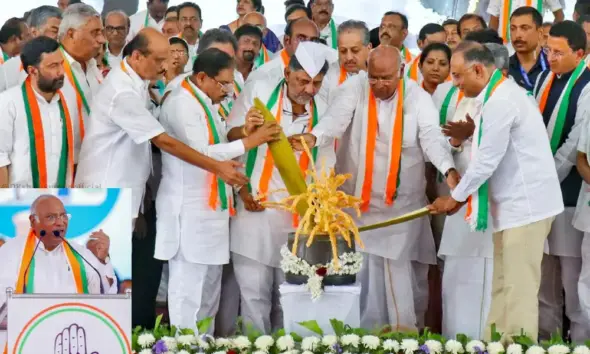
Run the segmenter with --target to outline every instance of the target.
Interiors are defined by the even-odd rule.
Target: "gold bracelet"
[[[248,135],[246,131],[246,127],[245,124],[242,128],[242,133],[244,137],[248,137]]]

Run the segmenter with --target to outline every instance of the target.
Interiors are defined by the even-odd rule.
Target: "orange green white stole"
[[[288,53],[287,53],[285,49],[284,49],[280,51],[279,54],[283,63],[284,67],[288,67],[290,62],[290,57]]]
[[[502,4],[500,13],[499,18],[499,33],[503,40],[506,45],[510,40],[510,17],[512,13],[516,8],[513,7],[513,0],[502,0]],[[535,7],[539,12],[539,13],[543,14],[543,0],[526,0],[525,6],[531,7]]]
[[[489,196],[489,185],[487,181],[480,186],[478,190],[469,197],[467,201],[467,210],[465,218],[470,225],[473,231],[483,231],[487,230],[488,226]],[[500,70],[495,70],[491,77],[486,89],[482,109],[483,112],[485,105],[500,84],[505,81],[505,78]],[[482,137],[484,133],[483,128],[483,124],[484,118],[482,114],[476,122],[475,132],[477,132],[477,136],[474,136],[471,153],[471,160],[473,161],[477,156],[478,152],[478,148],[481,143]]]
[[[21,89],[26,113],[29,137],[30,153],[33,188],[48,188],[47,162],[45,148],[45,139],[42,118],[36,95],[33,90],[30,77],[24,81]],[[58,103],[62,122],[62,145],[58,172],[57,185],[54,187],[63,188],[73,187],[74,181],[74,159],[73,155],[74,145],[73,138],[72,123],[65,99],[61,92],[62,91],[58,91],[59,99]]]
[[[264,44],[262,44],[258,55],[254,63],[254,69],[255,69],[270,61],[270,56],[267,49]]]
[[[361,152],[359,164],[359,171],[355,188],[355,195],[360,195],[362,200],[361,211],[367,212],[369,209],[373,184],[373,168],[375,161],[375,146],[378,132],[380,129],[378,121],[378,106],[373,92],[369,86],[368,93],[368,102],[367,123],[362,125],[361,146],[365,146],[364,154]],[[385,194],[385,203],[390,206],[393,205],[397,195],[397,189],[400,183],[400,178],[404,119],[403,109],[405,96],[406,84],[405,79],[400,79],[397,89],[397,98],[395,114],[392,131],[389,144],[388,171]],[[381,127],[381,129],[386,129],[386,127]]]
[[[412,62],[413,58],[411,53],[403,44],[401,48],[401,53],[404,60],[404,63],[407,64],[411,62]]]
[[[4,64],[6,62],[10,59],[10,56],[0,49],[1,56],[0,59],[0,65]]]
[[[457,96],[455,105],[455,109],[457,108],[464,96],[464,92],[460,90],[455,86],[451,86],[451,88],[445,97],[441,106],[439,114],[439,121],[441,126],[445,125],[449,116],[450,109],[452,100],[456,93]],[[439,183],[443,181],[443,176],[439,171],[438,176],[438,181]]]
[[[217,210],[220,206],[222,210],[229,210],[231,216],[235,215],[231,193],[228,194],[225,182],[214,174],[210,174],[211,180],[210,186],[209,203],[208,203],[211,210]],[[184,89],[195,98],[202,108],[207,117],[208,139],[209,146],[221,143],[218,128],[212,114],[205,101],[197,91],[193,88],[189,82],[188,76],[181,84]]]
[[[219,103],[218,113],[220,116],[224,121],[228,119],[230,113],[233,107],[233,99],[231,100],[227,100],[227,103],[223,102]],[[241,93],[242,89],[238,83],[237,80],[234,80],[234,99]]]
[[[22,294],[26,286],[26,293],[34,293],[35,275],[35,258],[32,257],[38,239],[33,230],[30,230],[24,248],[21,259],[15,293]],[[69,267],[72,271],[72,275],[76,286],[76,290],[78,294],[88,294],[88,280],[86,274],[86,269],[83,260],[77,253],[73,251],[67,243],[63,242],[62,246],[67,258]],[[30,267],[28,265],[30,261]]]
[[[69,82],[73,87],[76,94],[77,105],[78,113],[78,121],[80,129],[80,139],[83,140],[85,134],[84,121],[84,110],[88,116],[90,114],[90,108],[89,103],[82,89],[76,76],[72,70],[70,63],[63,48],[64,47],[60,47],[61,52],[64,59],[64,70]]]
[[[419,79],[419,64],[421,55],[420,53],[411,63],[409,69],[407,73],[407,78],[413,80],[418,83]]]

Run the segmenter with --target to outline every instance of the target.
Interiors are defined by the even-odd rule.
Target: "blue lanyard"
[[[530,80],[528,74],[524,69],[521,64],[519,66],[521,74],[527,86],[528,87],[532,89],[533,85]],[[544,52],[542,51],[541,50],[539,57],[540,62],[542,70],[543,71],[547,70],[547,66]]]

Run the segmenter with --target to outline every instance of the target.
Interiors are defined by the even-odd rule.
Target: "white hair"
[[[105,23],[109,16],[116,14],[123,16],[124,19],[125,17],[125,20],[128,20],[128,16],[124,11],[120,10],[113,10],[109,12],[104,16]]]
[[[90,18],[95,17],[100,19],[100,15],[92,6],[81,3],[71,5],[63,12],[63,16],[61,24],[59,29],[58,36],[60,42],[66,34],[70,29],[78,29],[83,26],[88,22]]]
[[[48,194],[44,194],[46,195],[42,195],[35,199],[31,205],[30,212],[31,215],[37,215],[37,208],[40,203],[46,200],[51,199],[56,199],[60,200],[59,198],[54,195]]]

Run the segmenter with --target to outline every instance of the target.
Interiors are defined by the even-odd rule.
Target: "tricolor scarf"
[[[467,210],[465,218],[470,224],[473,231],[486,231],[488,227],[489,193],[489,185],[487,181],[481,185],[477,191],[468,198],[467,206]],[[500,70],[495,70],[491,77],[486,89],[482,109],[482,113],[479,120],[476,120],[475,132],[477,132],[477,136],[473,140],[471,155],[472,162],[477,156],[478,152],[478,148],[481,143],[483,133],[483,110],[487,102],[501,83],[504,82],[505,78]]]
[[[401,53],[404,59],[404,63],[407,64],[411,62],[413,58],[412,55],[408,49],[403,45],[402,45],[401,49]]]
[[[581,60],[569,78],[565,88],[562,92],[560,97],[556,104],[557,109],[553,109],[550,119],[547,125],[547,129],[550,139],[550,143],[553,154],[557,152],[562,137],[568,109],[570,102],[570,97],[573,87],[586,68],[586,63]],[[537,98],[540,110],[543,115],[546,108],[547,100],[555,77],[555,73],[551,72],[539,90],[539,94]]]
[[[502,4],[501,11],[499,17],[499,27],[501,32],[500,34],[505,44],[510,41],[510,17],[513,11],[513,1],[517,0],[502,0]],[[543,0],[526,0],[526,4],[523,6],[534,7],[538,10],[540,14],[543,14]]]
[[[288,67],[290,62],[290,57],[286,50],[284,49],[282,50],[281,50],[279,54],[281,58],[282,62],[284,66],[284,67]]]
[[[0,65],[5,63],[6,62],[10,59],[10,56],[4,52],[0,49],[0,54],[1,52],[2,56],[0,59]]]
[[[30,230],[22,253],[21,262],[19,270],[15,293],[22,294],[26,288],[26,293],[34,293],[35,275],[35,258],[32,256],[38,239],[33,230]],[[82,259],[77,253],[73,251],[67,243],[63,242],[61,245],[64,252],[67,258],[69,267],[72,271],[72,273],[78,294],[89,294],[88,283],[85,266]],[[30,261],[30,267],[28,265]]]
[[[150,15],[148,10],[146,10],[146,14],[144,22],[144,28],[147,28],[149,25],[149,21]]]
[[[411,64],[407,73],[407,77],[412,80],[413,80],[418,83],[419,79],[419,63],[421,55],[421,54],[414,58],[414,59]]]
[[[270,56],[266,47],[264,44],[262,44],[258,55],[254,63],[254,69],[258,68],[264,64],[270,61]]]
[[[234,98],[231,100],[227,100],[227,104],[223,102],[219,104],[219,107],[218,112],[220,116],[224,121],[228,118],[231,111],[233,107],[233,102],[237,96],[241,93],[242,89],[236,80],[234,80]]]
[[[61,52],[64,59],[64,70],[67,77],[73,87],[76,94],[77,105],[78,113],[78,121],[80,128],[80,139],[83,140],[85,134],[84,123],[84,117],[83,108],[87,115],[90,115],[90,107],[87,99],[83,90],[82,89],[76,76],[72,70],[71,66],[64,49],[60,47]]]
[[[209,200],[208,204],[211,210],[217,210],[219,206],[223,211],[229,209],[231,216],[235,215],[235,211],[233,208],[233,204],[230,192],[228,196],[228,193],[225,182],[220,178],[213,174],[209,174],[211,178]],[[219,131],[212,114],[205,101],[197,91],[193,88],[189,82],[188,76],[181,84],[184,89],[195,98],[202,108],[207,117],[208,139],[209,145],[215,145],[220,143]]]
[[[440,126],[446,125],[449,114],[449,112],[451,105],[451,101],[457,92],[457,100],[455,104],[455,110],[463,98],[465,94],[455,86],[451,86],[451,88],[445,97],[441,106],[439,114],[439,118]],[[439,171],[438,176],[438,183],[442,182],[443,178],[442,174]]]
[[[338,48],[337,37],[337,27],[334,20],[330,18],[330,21],[328,25],[330,29],[330,35],[328,36],[321,36],[322,39],[327,40],[329,36],[331,40],[331,41],[332,42],[327,44],[331,46],[331,48],[336,49]]]
[[[283,100],[285,95],[284,90],[286,85],[285,80],[282,80],[273,91],[268,100],[266,105],[270,112],[276,110],[275,119],[280,126],[283,109]],[[270,149],[266,148],[266,152],[264,158],[264,163],[258,187],[258,193],[263,195],[263,201],[266,200],[266,196],[274,168],[274,164]],[[251,179],[258,156],[259,146],[248,152],[246,163],[246,175]],[[307,127],[308,132],[311,132],[313,128],[317,125],[319,118],[315,99],[312,99],[310,106],[311,113]],[[310,158],[306,153],[302,153],[298,163],[303,172],[307,171],[310,162]],[[318,153],[318,147],[311,148],[312,158],[315,164]],[[248,188],[251,194],[253,191],[250,182]]]
[[[29,137],[31,170],[32,174],[33,188],[48,188],[47,162],[45,148],[45,139],[42,118],[38,102],[29,77],[23,84],[21,88],[27,120]],[[59,98],[58,102],[62,124],[62,143],[57,182],[57,188],[72,188],[74,183],[74,159],[73,154],[74,146],[72,129],[73,125],[70,116],[64,96],[58,91]]]
[[[355,188],[355,195],[360,196],[362,200],[361,209],[364,213],[368,211],[373,187],[373,169],[375,158],[375,146],[379,129],[380,131],[378,120],[378,105],[372,89],[368,87],[368,101],[367,123],[362,125],[361,142],[360,146],[365,146],[366,150],[361,154],[358,167],[357,180]],[[392,206],[397,196],[397,189],[400,183],[401,160],[404,123],[404,115],[403,111],[405,95],[406,85],[405,79],[400,79],[396,90],[397,96],[395,115],[393,122],[392,132],[389,143],[388,172],[385,194],[385,204]],[[382,130],[388,127],[381,127]]]

